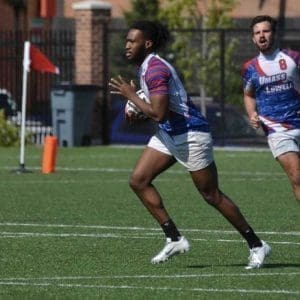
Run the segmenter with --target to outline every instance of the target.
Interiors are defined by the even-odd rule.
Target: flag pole
[[[25,150],[26,126],[25,128],[26,120],[26,108],[27,88],[28,74],[31,69],[37,71],[50,73],[59,74],[59,69],[38,49],[32,45],[31,45],[29,41],[25,41],[24,45],[23,64],[22,99],[21,119],[20,148],[20,157],[18,173],[32,172],[25,169]]]
[[[20,155],[19,168],[18,172],[22,173],[27,172],[25,168],[25,139],[26,131],[25,133],[26,113],[27,91],[27,86],[28,74],[30,70],[30,43],[29,41],[25,41],[24,45],[23,66],[23,78],[22,95],[22,99],[21,120],[21,134],[20,151]]]

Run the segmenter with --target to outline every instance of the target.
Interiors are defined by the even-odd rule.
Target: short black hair
[[[260,15],[253,18],[250,27],[253,32],[253,27],[258,23],[264,22],[266,21],[270,23],[271,24],[271,28],[274,33],[276,32],[277,22],[275,19],[268,15]]]
[[[153,45],[152,50],[156,51],[165,47],[169,40],[170,36],[170,35],[169,31],[167,27],[161,23],[152,21],[144,20],[138,20],[140,21],[135,21],[130,27],[129,29],[136,29],[142,31],[146,39],[153,41]]]

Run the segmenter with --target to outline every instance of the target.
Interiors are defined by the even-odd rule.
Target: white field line
[[[145,227],[139,227],[117,226],[91,225],[83,225],[61,224],[57,224],[29,223],[7,222],[1,222],[0,226],[7,227],[39,227],[44,228],[42,227],[55,228],[71,228],[94,229],[106,229],[132,231],[150,231],[161,232],[161,228]],[[214,234],[239,234],[234,230],[218,230],[196,229],[184,229],[180,228],[180,231],[190,233],[194,232]],[[300,232],[296,231],[283,232],[267,231],[256,231],[260,234],[273,235],[281,235],[300,236]]]
[[[129,173],[133,170],[132,169],[126,168],[97,168],[79,167],[75,168],[69,167],[58,167],[54,168],[58,171],[84,172],[83,171],[89,172],[93,172],[114,173]],[[268,176],[272,177],[276,176],[285,177],[286,175],[282,172],[267,172],[253,171],[255,172],[249,171],[220,171],[218,172],[220,175],[243,176],[253,176],[251,177],[261,176],[265,177]],[[179,170],[170,169],[165,172],[171,174],[188,174],[188,173],[185,169]],[[36,170],[40,170],[42,168],[31,166],[27,166],[28,169]],[[6,166],[2,168],[4,169],[8,169],[10,170],[16,167],[11,166]]]
[[[33,280],[36,281],[42,281],[47,280],[51,281],[74,280],[86,280],[109,279],[177,279],[204,278],[221,277],[225,278],[232,277],[263,277],[292,276],[290,277],[296,276],[300,276],[300,272],[275,272],[261,273],[257,272],[253,273],[249,272],[243,273],[214,273],[192,274],[185,274],[163,275],[149,275],[151,274],[143,275],[145,274],[137,275],[114,275],[92,276],[65,276],[43,277],[18,277],[0,278],[0,281],[29,281]]]
[[[38,232],[0,232],[0,239],[9,238],[41,238],[45,237],[48,238],[52,237],[57,238],[66,238],[79,237],[88,238],[106,238],[129,239],[155,239],[155,236],[143,235],[121,234],[107,233],[60,233]],[[200,238],[188,238],[193,241],[214,242],[218,242],[225,243],[223,242],[240,243],[245,243],[242,239],[239,240],[235,239],[216,239],[216,240]],[[277,242],[279,241],[272,241],[268,240],[268,243],[272,244],[293,245],[300,246],[300,242],[283,241]]]
[[[77,184],[80,180],[80,183],[92,184],[99,183],[99,178],[88,179],[82,180],[84,179],[65,179],[57,181],[57,180],[48,179],[46,180],[42,178],[38,179],[34,178],[36,179],[30,180],[26,180],[26,184],[56,184],[54,185],[61,184]],[[221,181],[242,182],[248,181],[257,182],[268,182],[272,181],[273,182],[278,181],[282,182],[283,177],[273,177],[275,178],[267,177],[254,177],[250,178],[244,177],[232,177],[226,178]],[[128,177],[124,178],[101,178],[101,182],[114,183],[128,183]],[[159,178],[159,177],[154,180],[154,182],[178,182],[179,179],[175,177],[165,177]],[[185,177],[180,179],[181,182],[191,182],[191,177]],[[10,180],[11,183],[17,184],[24,185],[24,182],[18,180],[14,181]]]
[[[49,282],[41,283],[34,283],[22,282],[8,281],[6,282],[0,281],[0,285],[15,286],[46,286],[66,288],[85,288],[94,289],[92,288],[99,289],[133,289],[159,291],[164,291],[168,292],[172,291],[189,292],[199,292],[222,293],[230,293],[259,294],[271,294],[294,295],[300,295],[300,291],[286,290],[269,290],[247,289],[225,289],[193,288],[177,288],[165,286],[161,287],[148,286],[126,285],[108,285],[74,284],[70,284],[60,283],[54,284]]]
[[[238,154],[230,152],[270,152],[270,150],[268,146],[267,145],[263,147],[252,147],[234,146],[223,146],[225,147],[214,146],[214,150],[217,150],[221,152],[228,152],[230,153],[226,154],[227,156],[234,157]]]
[[[54,185],[61,184],[59,185],[66,184],[77,184],[80,180],[80,183],[84,183],[91,184],[99,183],[99,179],[96,178],[92,180],[91,179],[81,180],[72,179],[58,180],[60,181],[54,180],[45,180],[41,178],[40,180],[26,180],[26,185],[33,184],[33,185],[38,184],[56,184]],[[282,178],[277,177],[273,178],[269,177],[269,178],[262,177],[252,178],[240,177],[236,178],[232,177],[228,178],[227,176],[226,181],[237,182],[246,182],[244,181],[260,182],[265,181],[263,182],[268,182],[272,181],[273,182],[278,181],[282,182]],[[105,178],[100,180],[102,181],[100,182],[113,183],[111,184],[118,183],[123,183],[127,184],[128,182],[128,178],[124,179],[118,179],[114,178],[110,179]],[[157,178],[156,177],[155,182],[178,182],[178,178],[172,177],[174,178],[171,177],[167,178]],[[182,182],[191,182],[191,180],[188,176],[179,180]],[[24,181],[14,181],[14,184],[24,185]]]

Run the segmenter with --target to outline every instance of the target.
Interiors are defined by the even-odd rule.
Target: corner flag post
[[[26,112],[27,92],[27,88],[28,74],[30,70],[30,42],[26,41],[24,44],[23,66],[23,71],[22,92],[22,99],[21,120],[21,132],[20,153],[20,159],[19,172],[25,172],[25,137],[26,133],[25,132]]]
[[[27,172],[25,168],[25,144],[26,130],[25,126],[26,122],[26,111],[27,93],[27,89],[28,73],[32,70],[44,73],[48,73],[59,74],[59,68],[52,63],[42,52],[28,41],[24,43],[23,68],[22,104],[21,115],[21,131],[20,154],[20,167],[18,172],[22,173]]]

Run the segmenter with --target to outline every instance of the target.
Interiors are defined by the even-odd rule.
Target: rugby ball
[[[132,101],[128,99],[125,108],[125,113],[133,114],[135,118],[139,118],[144,119],[148,117],[144,114],[142,112]],[[139,97],[140,98],[147,103],[150,103],[150,100],[148,99],[143,91],[143,90],[139,89],[136,93]]]

